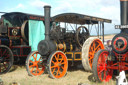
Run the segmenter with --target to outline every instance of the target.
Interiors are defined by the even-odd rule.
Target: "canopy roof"
[[[98,24],[98,21],[109,23],[111,23],[111,20],[107,19],[100,18],[92,16],[85,15],[81,14],[73,13],[64,13],[62,14],[57,15],[53,17],[52,16],[52,21],[59,22],[73,23],[76,24]]]
[[[3,18],[9,22],[11,23],[9,24],[12,24],[14,26],[21,26],[25,20],[35,20],[44,21],[44,16],[36,15],[30,14],[19,12],[13,12],[9,13],[5,13],[4,15],[2,15]]]
[[[64,22],[68,23],[81,24],[81,25],[86,24],[98,24],[99,21],[109,23],[111,23],[111,20],[107,19],[105,19],[97,17],[85,15],[76,13],[62,13],[64,14],[59,14],[57,15],[52,17],[52,21],[59,22]],[[11,23],[14,24],[18,24],[16,23],[20,22],[20,26],[25,20],[41,20],[42,21],[43,20],[44,22],[44,16],[38,15],[30,14],[19,12],[13,12],[9,13],[5,13],[4,15],[1,16],[3,17]]]
[[[6,13],[3,15],[2,16],[7,19],[12,19],[13,20],[18,19],[27,20],[31,19],[36,20],[44,20],[44,17],[39,15],[30,14],[19,12],[13,12],[9,13]]]

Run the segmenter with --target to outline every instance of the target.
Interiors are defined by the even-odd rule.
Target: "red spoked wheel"
[[[6,46],[2,45],[0,45],[0,74],[3,74],[8,72],[13,64],[13,54],[11,50],[11,49]]]
[[[107,67],[112,65],[113,63],[113,61],[107,59],[109,59],[109,52],[106,50],[99,50],[95,55],[94,59],[93,60],[93,64],[92,69],[94,76],[94,77],[96,80],[97,81],[102,82],[103,81],[107,82],[111,79],[113,74],[113,70],[112,69],[108,69]]]
[[[52,53],[49,57],[49,58],[47,62],[48,68],[48,72],[51,78],[60,78],[66,75],[68,67],[68,63],[66,55],[62,52],[60,51],[56,51]]]
[[[44,61],[42,58],[42,57],[39,53],[38,51],[34,51],[32,52],[27,56],[26,63],[26,67],[28,74],[28,75],[33,76],[35,76],[43,74],[45,70],[45,66],[43,61]]]

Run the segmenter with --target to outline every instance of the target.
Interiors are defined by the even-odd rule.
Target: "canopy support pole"
[[[102,32],[103,42],[104,44],[104,22],[102,22]]]

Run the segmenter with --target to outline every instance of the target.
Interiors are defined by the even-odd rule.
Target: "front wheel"
[[[13,54],[10,48],[4,45],[0,45],[0,75],[8,72],[12,66],[13,65],[14,57],[13,59]]]
[[[62,52],[60,51],[56,51],[52,53],[49,57],[47,62],[48,68],[48,72],[51,78],[61,78],[61,77],[65,76],[66,72],[67,74],[68,64],[67,58],[66,55]]]
[[[26,63],[26,67],[28,74],[28,75],[33,76],[35,76],[43,74],[45,70],[45,66],[43,62],[42,56],[40,55],[38,51],[33,51],[27,56]]]
[[[113,70],[107,68],[107,67],[112,65],[113,63],[113,61],[107,59],[109,59],[109,52],[106,50],[99,50],[95,55],[93,61],[92,71],[94,75],[94,77],[96,80],[96,81],[100,82],[104,81],[107,82],[111,79],[113,74]]]

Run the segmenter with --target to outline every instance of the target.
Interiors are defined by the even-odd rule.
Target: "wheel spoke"
[[[6,64],[5,65],[3,61],[4,68],[7,69]]]
[[[62,65],[66,63],[67,62],[64,62],[60,64],[62,64]]]
[[[31,63],[35,63],[33,61],[29,60]]]
[[[54,64],[56,63],[54,61],[50,61]]]
[[[91,46],[90,48],[93,53],[93,47]]]
[[[37,58],[37,53],[36,55],[36,60]]]
[[[95,51],[97,51],[97,50],[100,46],[99,44],[97,47],[96,45]]]
[[[4,59],[9,58],[9,56],[5,57],[4,58]]]
[[[95,41],[93,44],[93,48],[95,51]]]
[[[38,66],[37,67],[38,72],[40,72],[40,70]]]
[[[103,80],[106,80],[106,71],[104,69],[104,73]]]
[[[51,66],[51,68],[56,68],[56,66]]]
[[[89,61],[93,59],[93,57],[91,57],[90,56]]]
[[[61,74],[60,69],[60,67],[58,67],[58,73]]]
[[[36,62],[36,59],[33,54],[33,58],[35,59]]]
[[[58,63],[58,59],[55,54],[55,58]]]
[[[64,71],[64,67],[62,66],[61,67]]]
[[[41,56],[40,57],[38,61],[40,62]]]
[[[63,59],[63,56],[60,62],[61,64],[63,60]]]
[[[55,71],[55,67],[52,72],[53,75]]]
[[[58,54],[57,54],[57,55],[58,60],[60,55]]]
[[[6,50],[2,53],[2,57],[6,52],[7,50]]]
[[[100,69],[101,70],[97,73],[99,74],[103,72],[104,70],[103,68],[102,70]]]
[[[57,73],[56,76],[58,76],[59,72],[57,69]]]
[[[29,68],[34,67],[34,65],[30,65]]]
[[[32,73],[34,68],[33,66],[32,69],[30,72]]]
[[[38,66],[36,66],[36,73],[37,75],[38,67]]]

